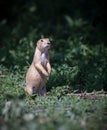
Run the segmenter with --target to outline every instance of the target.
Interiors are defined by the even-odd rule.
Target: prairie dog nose
[[[48,42],[47,44],[50,45],[52,43]]]

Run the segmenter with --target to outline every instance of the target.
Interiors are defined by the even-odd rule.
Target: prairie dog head
[[[39,40],[38,40],[37,44],[37,48],[41,51],[46,51],[50,48],[51,44],[50,40],[47,38],[43,38]]]

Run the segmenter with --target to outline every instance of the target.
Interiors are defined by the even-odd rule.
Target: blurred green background
[[[106,6],[103,0],[102,1],[98,0],[53,0],[55,1],[49,0],[1,0],[0,3],[0,67],[1,71],[4,71],[4,67],[9,70],[17,71],[21,70],[25,73],[32,60],[36,44],[36,41],[42,37],[49,37],[52,41],[52,46],[50,50],[50,55],[52,67],[52,72],[50,77],[47,83],[48,91],[53,87],[62,86],[68,86],[74,90],[81,91],[86,91],[84,90],[91,91],[96,90],[107,89],[106,84],[107,86],[107,48],[106,44],[107,40],[107,15]]]

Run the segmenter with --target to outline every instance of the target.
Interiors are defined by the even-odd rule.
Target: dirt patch
[[[95,92],[97,93],[75,93],[77,94],[73,93],[68,94],[66,95],[73,96],[78,96],[83,99],[92,99],[96,100],[100,97],[106,97],[107,99],[107,93],[101,93]]]

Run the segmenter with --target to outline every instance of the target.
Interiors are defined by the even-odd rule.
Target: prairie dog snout
[[[49,59],[49,55],[48,50],[50,48],[51,44],[50,40],[48,38],[44,38],[39,40],[38,40],[34,55],[34,57],[32,63],[29,68],[26,74],[26,80],[25,91],[26,91],[31,95],[37,94],[37,93],[45,96],[46,94],[46,80],[48,76],[49,76],[51,71],[51,67]]]

